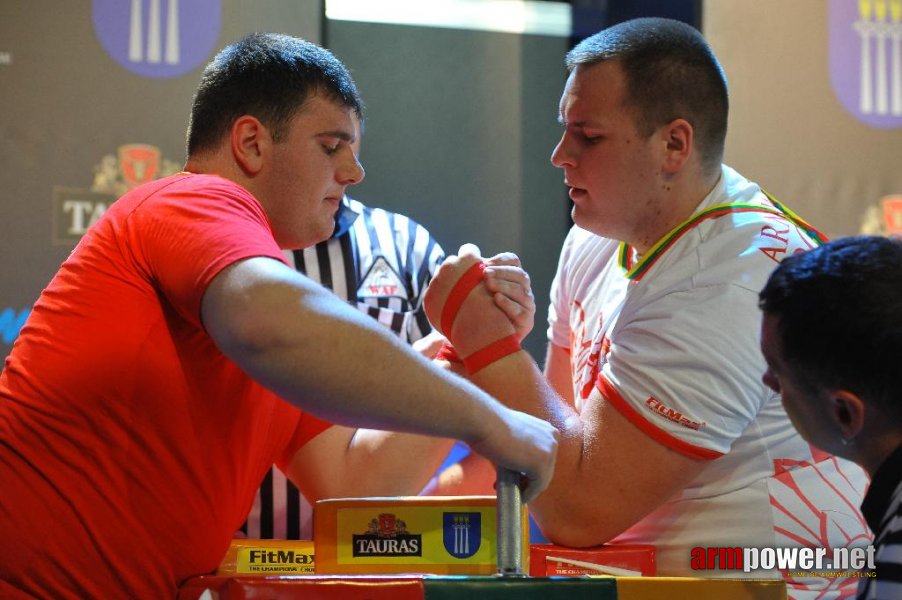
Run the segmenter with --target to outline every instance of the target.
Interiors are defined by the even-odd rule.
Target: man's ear
[[[676,119],[662,128],[661,133],[665,148],[665,154],[663,166],[664,173],[674,174],[680,171],[690,158],[693,150],[694,130],[691,124],[684,119]]]
[[[264,157],[268,155],[272,142],[271,136],[267,128],[255,117],[245,114],[234,121],[230,131],[230,144],[233,156],[238,164],[248,176],[254,176],[262,169],[264,162]]]
[[[835,390],[830,393],[830,408],[832,415],[840,430],[843,439],[852,440],[859,434],[864,426],[865,418],[865,404],[857,394],[847,390]]]

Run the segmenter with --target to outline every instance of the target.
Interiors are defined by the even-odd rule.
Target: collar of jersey
[[[740,203],[732,203],[718,204],[691,216],[673,229],[652,246],[646,254],[636,261],[634,249],[627,243],[621,242],[619,249],[618,261],[625,274],[626,278],[633,281],[639,281],[661,257],[685,233],[703,221],[732,213],[753,212],[776,214],[785,217],[808,234],[811,238],[819,244],[824,244],[828,240],[824,235],[768,193],[764,192],[774,207],[763,206],[758,204]]]
[[[336,238],[342,235],[348,231],[354,222],[361,214],[351,207],[349,197],[343,196],[341,204],[335,218],[335,228],[331,237]]]

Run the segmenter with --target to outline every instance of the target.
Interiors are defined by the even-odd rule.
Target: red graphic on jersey
[[[571,354],[571,368],[573,380],[577,382],[577,387],[581,399],[587,399],[592,390],[602,365],[610,351],[610,341],[607,335],[602,335],[601,339],[596,341],[586,339],[585,313],[580,301],[573,301],[577,316],[571,328],[571,338],[570,342]],[[603,315],[599,315],[598,331],[603,331]]]
[[[865,520],[857,508],[861,502],[860,492],[851,485],[849,478],[835,457],[817,461],[817,457],[827,456],[819,452],[814,463],[805,460],[779,459],[774,460],[774,476],[783,486],[771,491],[770,502],[778,518],[773,530],[778,534],[806,548],[832,548],[831,541],[845,547],[868,545],[872,537]],[[823,592],[838,593],[840,598],[853,598],[857,584],[857,578],[840,578],[824,573],[814,577],[823,580]],[[814,502],[802,489],[796,478],[808,476],[807,489],[818,492],[818,503]],[[805,589],[806,582],[796,581],[788,572],[782,572],[789,589]],[[792,510],[792,506],[801,506],[802,510]]]
[[[815,244],[795,225],[782,217],[775,215],[766,215],[762,218],[772,223],[762,227],[758,235],[759,250],[772,260],[778,263],[786,256],[814,248]]]
[[[367,286],[370,294],[377,296],[391,296],[397,294],[397,286],[393,285],[371,285]]]

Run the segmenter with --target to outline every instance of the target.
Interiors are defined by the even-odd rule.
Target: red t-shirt
[[[247,190],[218,176],[180,174],[139,187],[118,200],[88,232],[37,301],[0,375],[0,579],[40,597],[80,596],[161,598],[174,596],[183,579],[215,569],[245,517],[262,477],[291,441],[297,448],[329,425],[302,413],[253,381],[215,347],[200,322],[201,299],[209,283],[225,266],[255,255],[283,260],[263,209]]]

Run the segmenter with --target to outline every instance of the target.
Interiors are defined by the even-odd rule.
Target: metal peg
[[[522,552],[523,548],[522,531],[522,513],[523,507],[519,485],[521,474],[498,466],[497,471],[496,491],[497,495],[497,559],[498,575],[504,577],[523,577]]]

